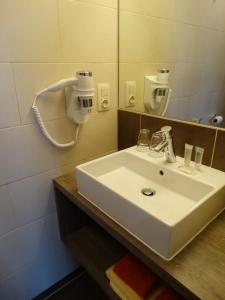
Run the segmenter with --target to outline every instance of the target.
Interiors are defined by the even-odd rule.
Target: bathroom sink
[[[176,163],[167,163],[164,158],[151,158],[148,153],[137,152],[136,147],[132,147],[121,151],[117,152],[81,165],[76,168],[76,176],[79,193],[105,213],[164,259],[170,260],[180,251],[224,209],[225,205],[225,173],[202,165],[201,171],[191,175],[182,173],[178,166],[182,163],[182,159],[178,157]]]

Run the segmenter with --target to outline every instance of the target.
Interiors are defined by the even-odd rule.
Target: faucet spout
[[[170,126],[165,126],[161,128],[161,130],[165,137],[165,139],[167,142],[167,146],[165,148],[165,153],[167,162],[172,163],[176,162],[176,157],[174,147],[172,132],[172,127]]]
[[[165,153],[166,158],[167,162],[172,163],[176,162],[176,157],[175,153],[173,140],[172,133],[172,127],[168,126],[165,126],[161,128],[161,131],[155,133],[154,135],[161,136],[161,140],[158,144],[151,147],[151,150],[158,152],[163,150]]]

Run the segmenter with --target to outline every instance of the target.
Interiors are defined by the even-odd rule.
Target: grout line
[[[29,175],[28,176],[13,180],[9,182],[2,184],[0,184],[0,187],[8,186],[16,182],[24,181],[25,180],[29,178],[33,178],[34,177],[39,176],[52,172],[65,168],[71,165],[74,165],[74,168],[78,165],[88,161],[93,160],[112,153],[117,151],[118,149],[114,148],[106,152],[91,156],[83,158],[78,160],[74,160],[65,164],[60,165],[43,171]],[[64,174],[63,172],[63,174],[52,177],[51,180],[52,180],[56,177],[58,177]]]
[[[83,271],[78,275],[69,281],[67,282],[62,286],[56,290],[46,297],[45,296],[43,300],[46,300],[50,298],[54,295],[56,294],[70,284],[74,281],[82,277],[86,272],[85,270]]]
[[[147,14],[143,12],[132,10],[126,9],[120,9],[121,12],[125,12],[131,15],[139,16],[147,18],[157,19],[166,21],[176,23],[177,25],[182,24],[202,29],[205,29],[218,32],[224,33],[224,29],[214,28],[216,27],[210,27],[202,25],[192,23],[185,21],[172,17],[165,17],[152,14]]]
[[[215,137],[214,138],[213,149],[210,163],[210,167],[212,167],[213,162],[214,158],[216,145],[218,133],[218,130],[216,130]]]
[[[5,237],[18,231],[19,231],[23,230],[32,225],[41,221],[44,221],[45,223],[46,218],[51,216],[53,215],[57,215],[57,211],[54,207],[53,211],[50,212],[42,216],[40,216],[34,219],[23,224],[16,224],[14,225],[18,227],[14,227],[13,229],[6,232],[0,236],[0,240]],[[27,264],[29,264],[28,262]]]
[[[22,114],[20,104],[19,98],[19,94],[17,89],[16,80],[15,72],[14,70],[13,63],[10,63],[10,66],[12,77],[14,88],[15,95],[17,104],[17,109],[19,117],[20,124],[18,125],[22,125]],[[9,126],[10,127],[5,127],[7,128],[11,127]]]
[[[57,6],[57,24],[58,34],[59,42],[60,50],[59,52],[61,57],[63,57],[63,47],[61,27],[60,24],[61,26],[60,11],[60,7],[59,7],[60,5],[59,0],[57,0],[56,4]]]
[[[118,9],[117,7],[109,6],[97,3],[94,3],[87,0],[75,0],[75,1],[73,0],[72,2],[77,2],[81,4],[84,4],[98,7],[105,8],[113,10],[117,10]]]

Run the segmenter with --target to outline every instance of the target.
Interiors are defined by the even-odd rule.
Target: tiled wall
[[[179,119],[189,120],[193,117],[202,117],[207,119],[202,122],[207,122],[209,115],[225,111],[224,98],[225,100],[225,1],[221,0],[214,1],[210,0],[144,0],[138,1],[128,0],[120,1],[121,12],[120,13],[120,107],[123,108],[125,104],[125,81],[136,80],[137,84],[137,106],[133,109],[143,111],[144,75],[155,75],[158,68],[166,67],[171,70],[171,86],[173,89],[172,99],[168,108],[167,115],[175,117]]]
[[[167,125],[172,126],[175,150],[177,155],[183,157],[184,155],[184,148],[186,142],[195,146],[199,146],[204,148],[203,164],[207,165],[225,172],[225,158],[224,154],[225,136],[225,130],[202,125],[188,123],[183,121],[178,121],[166,118],[162,118],[155,116],[130,112],[123,110],[118,110],[118,149],[121,150],[136,144],[140,128],[147,128],[150,130],[150,134],[160,130],[161,127]]]
[[[0,146],[0,300],[21,300],[30,299],[72,271],[75,266],[59,238],[51,178],[73,170],[76,164],[116,150],[117,146],[117,12],[117,0],[51,0],[25,1],[13,0],[11,1],[1,1],[0,8]],[[73,76],[76,71],[82,69],[92,70],[96,84],[102,82],[110,82],[112,106],[110,111],[98,113],[96,102],[90,120],[81,130],[78,145],[70,149],[57,149],[50,145],[41,133],[30,110],[35,92],[60,79]],[[65,115],[65,100],[62,92],[46,95],[38,104],[49,132],[60,142],[70,141],[74,137],[75,125],[70,123]]]

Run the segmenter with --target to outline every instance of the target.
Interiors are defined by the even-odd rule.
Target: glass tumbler
[[[157,151],[153,149],[158,145],[163,142],[163,138],[161,133],[157,132],[153,134],[151,138],[150,145],[150,155],[151,157],[155,157],[157,158],[162,157],[164,156],[164,152],[162,151]]]
[[[139,135],[138,136],[137,147],[137,151],[143,152],[147,152],[149,151],[150,137],[150,133],[149,129],[140,129]]]

